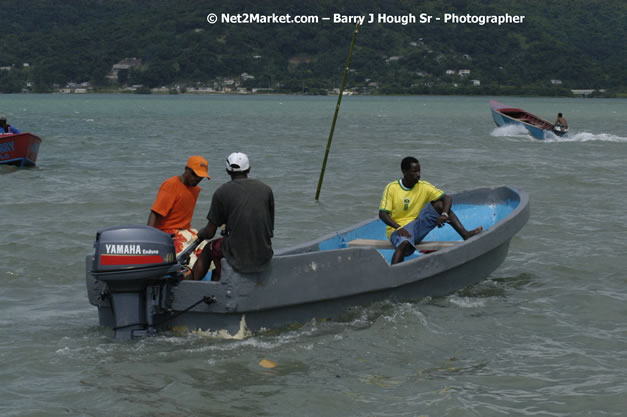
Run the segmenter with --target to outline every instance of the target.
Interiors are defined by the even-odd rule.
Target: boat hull
[[[535,138],[541,140],[545,139],[552,134],[562,136],[567,132],[557,132],[553,130],[554,126],[553,124],[537,116],[522,109],[511,107],[491,99],[490,103],[491,115],[497,127],[509,125],[520,125],[526,128],[530,135]]]
[[[268,269],[258,274],[239,274],[223,259],[222,281],[183,281],[171,289],[171,311],[181,314],[170,319],[165,315],[156,318],[155,322],[169,319],[160,329],[182,325],[189,330],[224,331],[231,336],[313,319],[331,319],[339,317],[352,307],[366,305],[379,300],[403,301],[418,299],[429,296],[442,296],[481,281],[501,264],[507,255],[511,238],[523,227],[529,216],[528,195],[511,187],[498,187],[473,190],[452,195],[455,203],[453,208],[467,227],[483,224],[485,231],[470,239],[427,255],[418,253],[401,264],[389,265],[392,250],[382,250],[371,247],[348,247],[347,241],[357,238],[385,238],[385,226],[377,219],[371,219],[346,229],[311,242],[281,251],[277,251]],[[100,325],[113,328],[114,316],[109,300],[100,296],[104,286],[91,275],[93,257],[88,256],[86,265],[88,294],[91,303],[99,308]],[[451,240],[452,228],[448,225],[427,236],[427,240]],[[201,303],[188,311],[186,309],[204,297],[211,297],[215,302],[208,304]],[[472,214],[472,205],[481,206],[481,213]]]
[[[38,137],[29,133],[21,133],[19,134],[4,134],[0,135],[0,165],[13,165],[21,167],[35,166],[39,150],[41,139]]]
[[[385,287],[369,292],[358,293],[337,298],[325,299],[266,310],[252,310],[240,313],[219,313],[212,317],[200,312],[190,312],[175,318],[170,326],[185,327],[189,330],[205,329],[215,331],[219,329],[231,335],[241,334],[245,330],[255,332],[263,329],[274,328],[294,323],[304,323],[310,320],[330,320],[340,318],[348,313],[351,307],[366,306],[378,301],[385,300],[392,302],[401,302],[448,295],[459,289],[478,283],[497,268],[507,256],[509,241],[462,266],[454,267],[428,277],[412,280],[406,284],[395,287]],[[186,298],[191,302],[191,292]],[[382,282],[388,277],[380,277]],[[194,297],[199,297],[197,292]]]

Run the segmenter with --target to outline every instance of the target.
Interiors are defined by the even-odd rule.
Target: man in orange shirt
[[[169,178],[162,183],[150,213],[147,224],[174,236],[173,238],[177,255],[197,239],[197,231],[190,226],[198,196],[201,189],[198,185],[204,178],[210,179],[208,172],[208,163],[206,159],[200,156],[191,156],[188,160],[183,174]],[[189,265],[193,265],[197,257],[194,252],[190,257]],[[200,244],[196,251],[198,254],[203,250]]]

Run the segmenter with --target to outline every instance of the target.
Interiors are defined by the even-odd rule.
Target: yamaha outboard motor
[[[102,281],[106,284],[115,322],[114,337],[120,339],[127,339],[155,334],[154,319],[156,315],[166,313],[169,302],[170,287],[178,282],[181,265],[177,262],[174,245],[171,236],[153,227],[136,225],[112,227],[99,230],[94,244],[95,254],[91,274],[98,280]]]

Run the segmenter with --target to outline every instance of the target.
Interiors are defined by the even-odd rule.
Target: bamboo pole
[[[330,132],[323,162],[316,192],[315,199],[317,202],[320,193],[324,175],[326,168],[329,153],[336,123],[337,118],[339,111],[344,89],[345,84],[349,70],[353,51],[359,26],[359,23],[357,23],[354,30],[353,37],[348,57],[342,82],[340,89]]]

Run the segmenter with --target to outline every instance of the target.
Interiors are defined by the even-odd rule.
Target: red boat
[[[29,133],[21,133],[19,134],[0,134],[0,165],[15,165],[20,167],[29,166],[34,166],[36,162],[41,141],[39,137]]]

